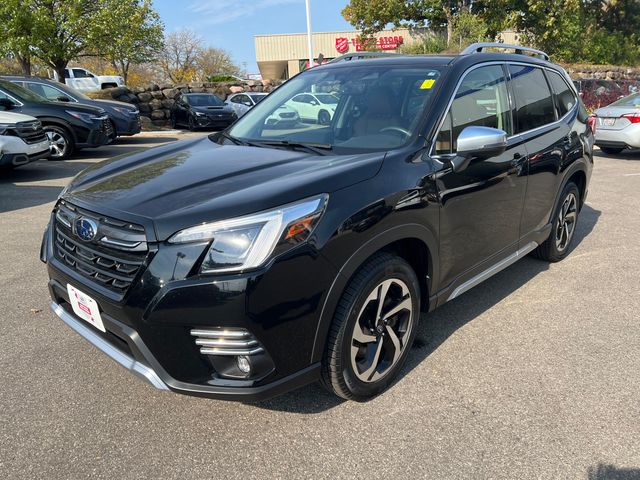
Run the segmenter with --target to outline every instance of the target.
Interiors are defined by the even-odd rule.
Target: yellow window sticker
[[[427,79],[421,84],[420,89],[431,89],[435,83],[435,80],[433,79]]]

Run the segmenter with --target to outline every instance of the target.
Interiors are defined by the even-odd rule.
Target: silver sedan
[[[640,93],[634,93],[594,112],[596,123],[595,143],[604,153],[611,154],[616,154],[627,148],[640,148]]]

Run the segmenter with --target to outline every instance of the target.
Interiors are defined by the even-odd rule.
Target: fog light
[[[243,355],[244,356],[237,356],[236,359],[238,368],[242,373],[246,374],[250,373],[251,369],[251,365],[250,361],[248,357]]]

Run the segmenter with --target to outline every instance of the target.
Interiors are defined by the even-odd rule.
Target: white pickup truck
[[[96,91],[108,88],[125,86],[125,82],[121,76],[113,76],[97,75],[82,67],[65,68],[65,84],[81,92],[89,92]],[[59,81],[57,73],[53,71],[52,79]]]

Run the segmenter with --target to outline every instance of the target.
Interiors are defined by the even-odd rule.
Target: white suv
[[[45,133],[39,120],[33,117],[21,114],[0,111],[0,169],[16,167],[36,160],[48,157],[50,153],[50,143]]]

